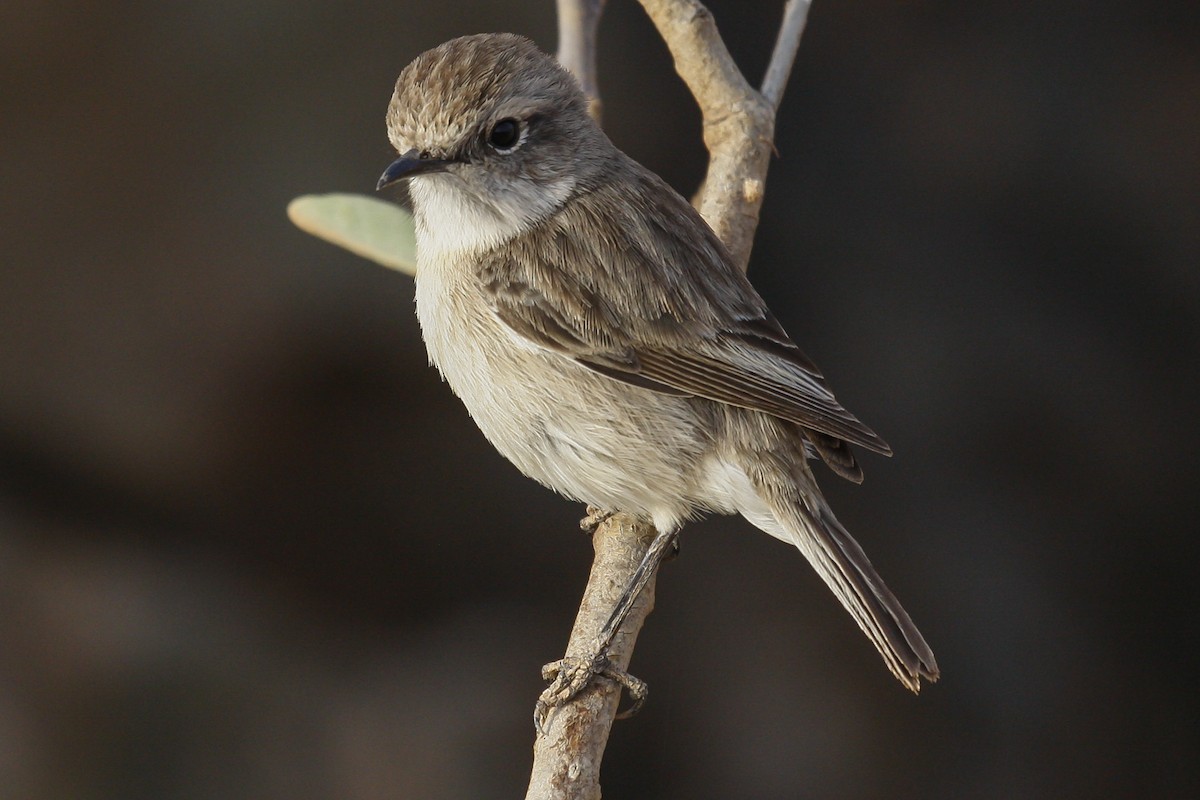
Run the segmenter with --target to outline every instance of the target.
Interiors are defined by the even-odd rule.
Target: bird
[[[890,446],[837,401],[821,371],[796,345],[699,213],[661,178],[619,150],[588,113],[587,99],[573,76],[526,37],[491,32],[456,38],[421,54],[400,72],[386,115],[388,137],[399,155],[380,176],[377,189],[406,181],[416,228],[416,311],[429,357],[490,443],[525,475],[565,496],[606,512],[625,512],[672,536],[687,522],[709,513],[741,515],[757,528],[799,549],[879,652],[892,674],[913,693],[940,676],[934,655],[915,624],[825,501],[808,462],[820,460],[835,474],[858,483],[864,476],[851,447],[891,456]]]

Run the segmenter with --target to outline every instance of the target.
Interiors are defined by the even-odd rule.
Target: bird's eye
[[[490,146],[502,153],[512,151],[521,141],[521,127],[516,119],[507,118],[499,121],[492,127],[487,140]]]

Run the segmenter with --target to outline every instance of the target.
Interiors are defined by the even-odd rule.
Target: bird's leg
[[[545,732],[545,723],[551,710],[567,703],[597,677],[605,677],[623,685],[634,703],[615,718],[624,719],[636,714],[645,701],[649,689],[644,682],[616,667],[609,661],[608,651],[616,633],[630,612],[645,585],[667,555],[673,552],[679,529],[669,531],[657,531],[649,547],[618,600],[608,620],[583,656],[569,656],[543,666],[542,675],[550,684],[539,698],[535,707],[534,721],[538,732]]]

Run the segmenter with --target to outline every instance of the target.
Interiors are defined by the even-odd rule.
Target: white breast
[[[495,316],[479,283],[475,266],[481,252],[523,232],[530,218],[528,205],[520,222],[507,202],[496,209],[444,182],[434,183],[424,176],[421,185],[414,180],[413,195],[418,211],[417,312],[429,355],[490,442],[525,474],[570,497],[604,507],[645,514],[664,526],[673,526],[691,513],[689,465],[698,462],[701,437],[691,430],[696,418],[678,398],[631,387],[592,371],[517,334]]]

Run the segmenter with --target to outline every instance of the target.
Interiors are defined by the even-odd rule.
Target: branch
[[[596,64],[596,35],[605,0],[557,0],[558,27],[559,43],[557,57],[560,64],[572,72],[589,100],[589,111],[594,119],[601,120],[601,109]]]
[[[774,50],[763,81],[762,94],[775,110],[779,108],[786,85],[792,69],[799,42],[804,30],[811,0],[788,0]]]
[[[707,8],[695,0],[640,0],[670,49],[678,72],[699,104],[710,163],[697,206],[744,272],[748,263],[773,146],[774,118],[793,62],[809,5],[808,0],[789,0],[761,95],[751,87],[734,63]],[[607,679],[595,682],[551,714],[543,734],[535,740],[533,769],[526,800],[600,800],[599,772],[604,751],[621,697],[621,686]],[[654,527],[618,513],[599,525],[594,536],[595,560],[567,648],[567,657],[591,656],[603,628],[646,554],[655,535]],[[559,61],[574,73],[591,102],[590,111],[598,120],[600,104],[596,79],[595,36],[605,0],[557,0],[559,19]],[[638,634],[653,605],[655,577],[652,573],[608,650],[610,663],[621,671],[628,669]]]
[[[604,750],[621,698],[621,687],[611,680],[596,681],[549,717],[545,733],[535,741],[533,769],[526,800],[597,800],[601,797],[599,775]],[[654,535],[653,527],[635,521],[627,515],[618,513],[599,525],[593,539],[595,559],[566,651],[568,655],[588,655],[611,612],[641,561]],[[611,664],[622,670],[628,669],[638,634],[653,605],[655,579],[652,575],[639,595],[632,610],[619,630],[608,652]]]
[[[695,98],[702,113],[704,141],[711,157],[697,208],[726,246],[735,262],[743,271],[747,268],[764,192],[766,173],[773,150],[774,107],[748,83],[732,59],[718,31],[710,11],[697,0],[639,0],[673,55],[675,68]]]
[[[620,704],[622,687],[610,681],[597,681],[549,716],[543,733],[535,738],[533,766],[526,800],[600,800],[599,776],[604,750]],[[616,514],[603,521],[593,534],[594,562],[566,650],[568,656],[588,655],[647,551],[655,532],[651,526],[640,524],[627,515]],[[596,74],[596,35],[605,0],[557,0],[559,31],[558,61],[575,75],[589,99],[589,111],[598,122],[602,111]],[[628,669],[638,634],[653,605],[655,577],[651,576],[612,642],[608,655],[611,663],[620,670]]]
[[[698,101],[704,118],[704,139],[711,155],[708,175],[697,205],[743,271],[748,262],[772,146],[774,119],[804,26],[809,0],[789,0],[762,94],[752,89],[734,64],[706,8],[694,0],[641,0],[675,57],[676,69]],[[565,704],[547,721],[545,736],[535,741],[535,760],[527,798],[579,798],[599,800],[599,768],[620,697],[620,687],[601,680]],[[289,215],[300,228],[380,263],[412,274],[415,270],[411,218],[372,199],[354,196],[301,197],[289,206]],[[653,527],[616,514],[598,527],[594,537],[596,558],[567,649],[568,656],[589,655],[655,538]],[[598,120],[600,105],[596,75],[595,37],[605,0],[557,0],[560,40],[559,61],[576,75],[591,101],[590,111]],[[623,671],[628,667],[637,636],[653,604],[654,578],[652,573],[617,632],[608,651],[610,665]]]

